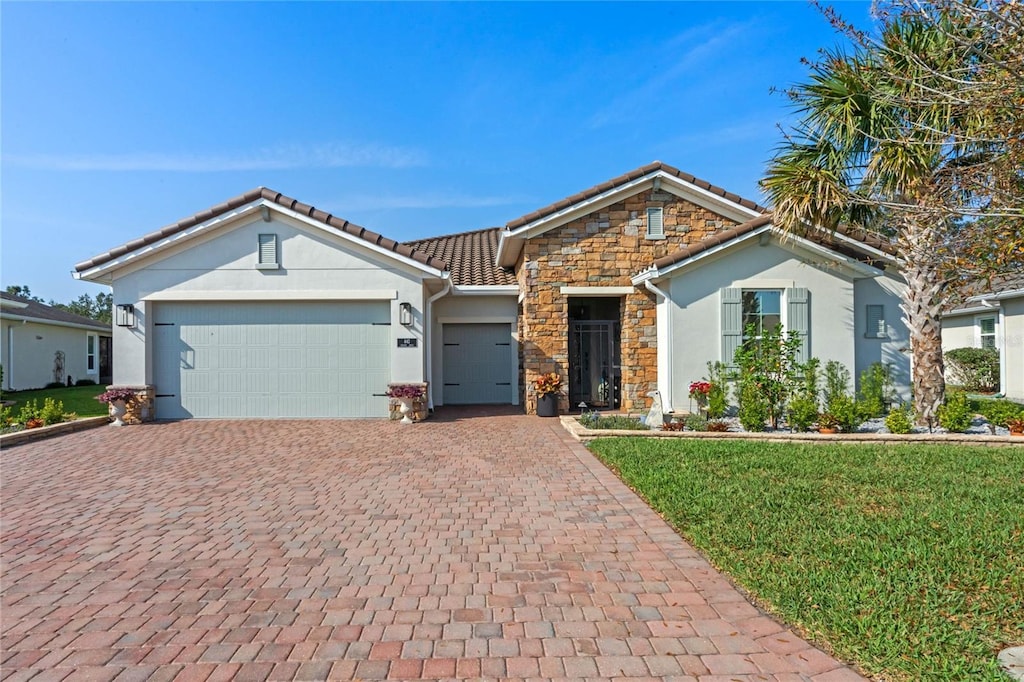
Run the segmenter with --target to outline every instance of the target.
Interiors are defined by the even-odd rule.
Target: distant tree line
[[[88,294],[82,294],[75,300],[69,303],[62,303],[52,300],[48,302],[41,298],[32,294],[28,286],[20,285],[8,285],[6,289],[6,293],[43,304],[104,323],[110,323],[112,319],[112,294],[100,292],[93,297]]]

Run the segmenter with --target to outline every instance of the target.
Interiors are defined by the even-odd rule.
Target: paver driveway
[[[559,429],[555,421],[519,415],[477,417],[453,412],[414,426],[368,421],[196,422],[96,429],[2,452],[2,673],[6,680],[111,679],[541,678],[818,679],[861,679],[758,611],[621,483]]]

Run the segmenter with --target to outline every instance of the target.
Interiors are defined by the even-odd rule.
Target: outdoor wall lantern
[[[400,303],[399,320],[401,325],[406,326],[411,326],[413,321],[412,316],[412,309],[411,304],[407,302]]]
[[[119,304],[116,306],[115,321],[117,326],[122,327],[134,327],[135,323],[135,319],[134,306],[131,304]]]

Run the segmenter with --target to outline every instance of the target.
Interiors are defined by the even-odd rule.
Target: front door
[[[570,320],[569,352],[569,395],[570,405],[573,409],[585,402],[587,407],[618,408],[621,378],[620,357],[620,326],[618,320]]]

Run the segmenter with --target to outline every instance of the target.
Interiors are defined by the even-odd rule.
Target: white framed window
[[[979,347],[986,349],[994,349],[998,348],[997,337],[997,318],[994,314],[990,316],[981,316],[976,318],[976,335]]]
[[[87,373],[92,374],[97,373],[98,369],[97,358],[97,354],[98,340],[96,334],[87,334],[87,352],[86,363]]]
[[[648,239],[663,239],[665,236],[664,232],[663,211],[663,207],[649,207],[646,209],[647,217],[647,227],[645,237]]]
[[[866,319],[865,338],[887,338],[887,326],[885,318],[885,308],[883,304],[868,304],[866,307]]]
[[[782,290],[755,290],[743,289],[742,294],[742,316],[743,342],[760,339],[766,331],[772,331],[778,326],[783,324],[782,311]],[[754,335],[749,337],[748,332],[753,327]]]
[[[258,234],[258,269],[275,269],[279,268],[278,240],[276,234]]]

